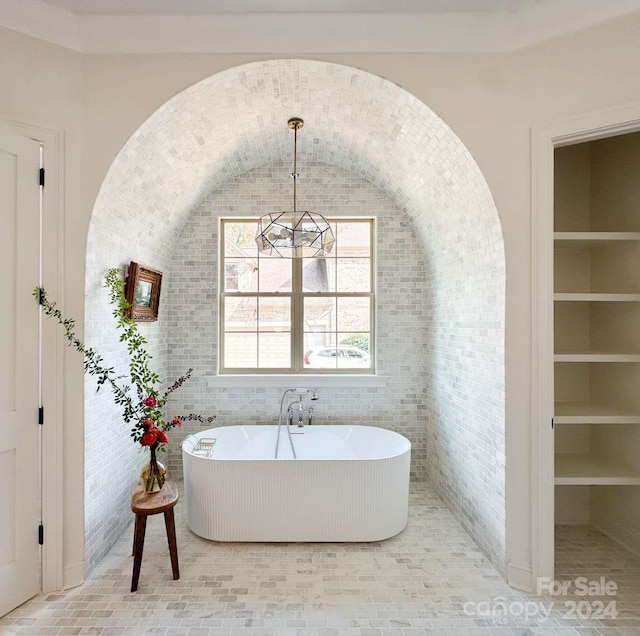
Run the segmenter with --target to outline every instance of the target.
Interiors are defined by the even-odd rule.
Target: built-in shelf
[[[576,524],[592,523],[615,540],[640,549],[636,511],[640,509],[640,394],[638,380],[640,369],[640,211],[638,204],[638,170],[640,166],[640,133],[556,147],[554,151],[554,210],[553,256],[549,281],[553,281],[553,314],[546,342],[552,343],[554,365],[549,371],[553,378],[553,445],[555,449],[554,481],[555,485],[554,512],[556,522]],[[575,545],[576,559],[581,560],[580,546]]]
[[[554,294],[554,301],[559,302],[640,302],[640,293],[592,293],[560,292]]]
[[[640,353],[627,353],[596,351],[581,351],[561,352],[559,351],[554,354],[554,362],[640,362]]]
[[[555,485],[640,485],[640,473],[624,466],[614,459],[579,453],[557,453],[555,457]]]
[[[590,402],[556,402],[554,409],[554,422],[557,424],[640,424],[640,414],[632,409]]]
[[[554,232],[554,240],[563,246],[580,247],[587,247],[614,244],[627,241],[640,241],[640,232]]]

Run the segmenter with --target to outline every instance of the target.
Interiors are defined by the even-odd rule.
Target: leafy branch
[[[105,366],[102,358],[93,348],[85,346],[75,334],[75,319],[65,318],[54,302],[49,301],[46,291],[43,287],[36,287],[32,293],[42,306],[45,315],[55,318],[64,330],[64,335],[69,345],[84,355],[84,372],[97,377],[97,390],[107,383],[113,392],[116,404],[125,406],[124,417],[126,422],[132,421],[136,415],[129,392],[129,386],[120,386],[117,381],[125,377],[116,373],[114,368]]]
[[[32,293],[42,306],[45,315],[54,318],[62,326],[68,346],[73,347],[84,356],[84,372],[96,377],[98,392],[105,384],[111,388],[115,403],[123,408],[123,416],[126,423],[132,423],[131,436],[135,442],[163,450],[168,440],[165,431],[175,426],[182,427],[182,420],[176,416],[168,422],[163,419],[162,410],[171,394],[190,378],[192,373],[191,368],[163,392],[159,390],[160,377],[149,368],[152,357],[146,349],[147,340],[138,330],[138,324],[129,317],[129,305],[125,295],[125,281],[121,278],[119,269],[109,269],[105,281],[117,326],[121,333],[119,340],[125,343],[129,357],[129,383],[121,383],[127,376],[117,374],[114,368],[106,365],[102,357],[93,348],[85,346],[75,333],[75,321],[64,316],[55,303],[50,301],[44,288],[36,287]],[[186,419],[211,422],[215,417],[205,418],[191,414]],[[131,393],[131,384],[136,388],[136,400]]]

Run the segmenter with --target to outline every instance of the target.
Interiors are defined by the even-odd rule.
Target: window
[[[375,300],[374,291],[373,219],[343,218],[330,220],[337,240],[332,251],[327,257],[298,259],[274,257],[259,253],[254,239],[257,227],[257,219],[225,219],[221,221],[220,284],[220,373],[337,373],[370,373],[374,371],[373,334]]]

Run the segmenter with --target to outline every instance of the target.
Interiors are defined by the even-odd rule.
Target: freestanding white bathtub
[[[274,460],[277,426],[265,425],[219,427],[203,431],[184,439],[182,447],[187,523],[193,532],[204,538],[220,541],[256,542],[361,542],[382,540],[398,534],[407,525],[411,443],[399,433],[371,426],[342,425],[291,427],[297,458],[293,459],[285,426],[281,429],[279,458]],[[199,440],[216,439],[210,457],[204,456],[195,450]]]

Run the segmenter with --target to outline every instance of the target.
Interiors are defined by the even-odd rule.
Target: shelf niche
[[[590,523],[635,552],[640,552],[640,377],[640,190],[640,133],[633,133],[555,149],[554,256],[554,346],[556,523]]]

